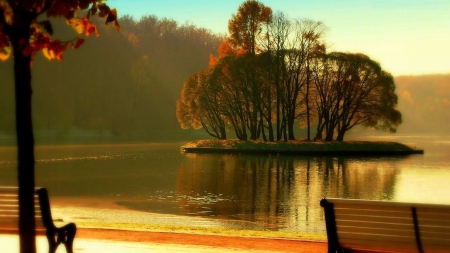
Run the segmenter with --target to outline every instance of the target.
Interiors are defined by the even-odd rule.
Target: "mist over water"
[[[449,190],[450,170],[450,137],[439,136],[370,137],[374,140],[392,140],[426,149],[424,155],[381,157],[263,156],[247,155],[187,154],[180,152],[181,143],[171,143],[38,146],[36,150],[36,185],[48,188],[53,206],[61,213],[69,213],[74,217],[93,219],[110,206],[102,206],[102,200],[107,199],[127,210],[131,210],[193,218],[206,217],[214,221],[209,225],[263,230],[307,231],[314,233],[324,233],[323,213],[318,201],[324,197],[332,197],[450,204]],[[16,185],[15,147],[0,147],[0,185]],[[90,212],[69,210],[71,203],[100,210]],[[82,203],[87,199],[100,203],[93,207]],[[189,225],[189,218],[183,218],[185,223]]]

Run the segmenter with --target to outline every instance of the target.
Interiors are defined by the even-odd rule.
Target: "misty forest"
[[[239,14],[229,18],[230,35],[217,34],[186,22],[182,24],[168,18],[161,18],[151,15],[136,20],[129,16],[123,16],[118,20],[122,29],[118,33],[113,27],[103,25],[101,20],[91,19],[97,23],[100,36],[86,38],[87,42],[78,49],[65,52],[62,61],[49,61],[40,53],[35,56],[32,70],[33,82],[33,123],[38,143],[46,138],[62,141],[79,137],[101,137],[118,140],[181,140],[210,137],[207,132],[217,138],[264,139],[275,139],[338,138],[334,134],[342,122],[336,121],[327,136],[325,114],[321,115],[319,109],[330,101],[318,99],[320,85],[341,81],[342,86],[349,81],[361,82],[363,78],[385,78],[389,94],[398,96],[398,106],[395,108],[396,98],[391,97],[391,109],[401,112],[403,124],[398,126],[398,118],[386,125],[365,118],[359,123],[368,127],[397,128],[398,133],[425,132],[429,130],[429,122],[434,122],[434,132],[447,132],[449,121],[443,116],[450,106],[449,97],[450,75],[418,76],[403,76],[394,78],[375,61],[364,54],[331,52],[327,47],[325,24],[311,20],[291,19],[280,13],[270,13],[271,18],[259,21],[256,39],[252,42],[242,40],[247,28],[239,27]],[[14,140],[14,85],[0,85],[1,98],[0,103],[0,138]],[[52,20],[54,35],[62,40],[77,37],[76,32],[65,28],[65,20]],[[13,84],[13,60],[9,59],[0,63],[0,75],[3,83]],[[352,79],[338,74],[337,68],[349,72],[359,71],[360,76]],[[204,111],[192,104],[202,99],[206,104],[202,105],[210,111]],[[203,90],[195,90],[188,91],[188,86],[202,86]],[[280,87],[290,87],[292,93]],[[219,121],[213,122],[215,112]],[[218,87],[229,88],[228,93]],[[236,108],[247,109],[238,113]],[[233,111],[240,119],[232,117]],[[192,95],[198,96],[198,100],[192,99]],[[318,130],[323,128],[323,137]],[[230,98],[228,106],[224,101]],[[308,124],[311,132],[308,137]],[[233,98],[234,93],[240,96]]]

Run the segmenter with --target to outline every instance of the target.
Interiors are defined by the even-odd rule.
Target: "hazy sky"
[[[331,44],[331,51],[357,52],[364,53],[380,63],[383,68],[396,76],[441,73],[450,73],[450,0],[260,0],[275,11],[282,11],[291,18],[306,18],[322,22],[328,27],[327,42]],[[183,23],[187,21],[199,27],[203,27],[218,33],[226,33],[228,21],[244,0],[108,0],[109,5],[118,9],[119,15],[130,14],[138,20],[142,15],[153,15],[170,18]]]

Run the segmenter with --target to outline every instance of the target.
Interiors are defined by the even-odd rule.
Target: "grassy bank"
[[[239,153],[274,154],[300,154],[308,155],[312,154],[363,155],[393,155],[422,154],[423,150],[396,142],[372,141],[344,141],[340,142],[336,141],[329,142],[319,141],[312,142],[304,141],[274,142],[252,141],[228,140],[199,140],[182,145],[181,149],[185,152],[200,153]]]
[[[276,231],[268,230],[263,231],[261,230],[241,230],[225,228],[217,228],[207,227],[191,226],[187,225],[183,226],[169,225],[141,224],[131,223],[133,224],[123,223],[108,223],[86,222],[77,222],[77,226],[81,228],[92,228],[111,229],[126,230],[139,231],[160,232],[183,233],[193,234],[210,235],[234,236],[267,238],[274,238],[293,239],[324,242],[326,241],[326,234],[317,234],[297,232]]]

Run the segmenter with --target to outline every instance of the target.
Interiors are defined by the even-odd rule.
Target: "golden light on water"
[[[403,168],[401,172],[397,176],[396,188],[394,195],[394,200],[399,200],[407,202],[417,202],[418,199],[425,203],[447,204],[450,203],[450,195],[448,194],[450,173],[449,169],[441,168],[428,168],[426,171],[414,168]]]

